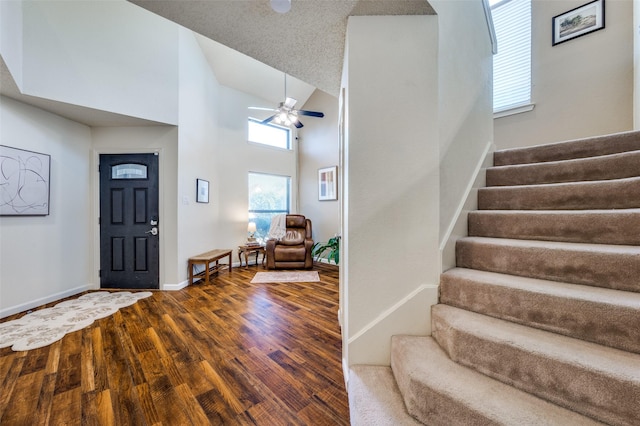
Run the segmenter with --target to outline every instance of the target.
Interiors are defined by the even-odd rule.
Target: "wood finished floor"
[[[14,352],[9,348],[0,349],[0,425],[349,425],[349,412],[341,364],[341,337],[337,320],[338,300],[338,268],[326,265],[316,265],[321,283],[249,284],[255,272],[265,270],[259,265],[219,272],[210,285],[197,284],[176,292],[158,292],[46,347],[29,351]]]

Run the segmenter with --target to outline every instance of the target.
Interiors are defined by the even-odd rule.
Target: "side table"
[[[263,266],[266,258],[265,246],[261,245],[239,245],[238,248],[238,255],[240,263],[240,266],[242,266],[242,258],[244,254],[245,265],[249,267],[248,260],[250,254],[255,253],[256,259],[256,266],[258,263],[258,257],[261,252],[262,256],[262,262]]]

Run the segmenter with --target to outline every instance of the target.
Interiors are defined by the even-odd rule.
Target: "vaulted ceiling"
[[[336,97],[339,92],[342,69],[347,21],[348,16],[389,15],[422,15],[435,13],[428,0],[292,0],[291,10],[283,15],[271,9],[269,0],[129,0],[129,1],[274,68],[293,76]],[[220,82],[235,87],[237,83],[226,81]],[[236,77],[241,78],[242,74],[239,69]]]
[[[301,107],[316,87],[336,97],[339,92],[343,61],[347,20],[349,16],[396,15],[422,15],[435,13],[428,0],[293,0],[289,13],[279,14],[271,9],[269,0],[128,0],[128,1],[198,33],[197,39],[216,77],[221,84],[252,94],[275,104],[283,99],[283,72],[293,77],[287,80],[287,92],[299,101]],[[29,96],[21,94],[4,61],[0,57],[0,94],[19,100],[91,126],[134,125],[155,124],[148,121]],[[254,105],[270,107],[274,105]]]

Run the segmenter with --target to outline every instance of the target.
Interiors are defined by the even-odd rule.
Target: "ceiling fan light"
[[[291,0],[270,0],[270,3],[273,10],[279,13],[286,13],[290,11],[291,7]]]

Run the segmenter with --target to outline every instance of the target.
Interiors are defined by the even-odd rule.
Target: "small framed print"
[[[604,0],[596,0],[556,16],[552,18],[553,36],[552,45],[556,45],[595,31],[605,28],[605,11]]]
[[[319,201],[325,201],[336,200],[338,199],[337,188],[337,166],[322,168],[318,170],[318,187]]]
[[[209,181],[208,181],[201,179],[197,179],[197,192],[196,201],[199,203],[209,203]]]

